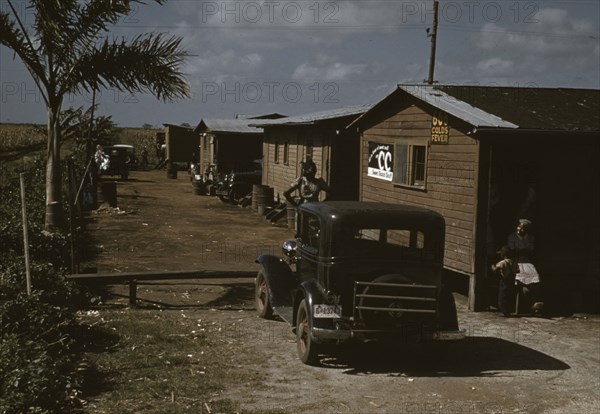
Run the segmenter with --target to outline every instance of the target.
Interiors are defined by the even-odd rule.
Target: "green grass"
[[[215,412],[238,412],[235,404],[222,395],[222,391],[229,386],[260,382],[260,373],[239,369],[231,363],[234,357],[215,324],[186,317],[184,313],[176,311],[141,310],[102,310],[99,316],[83,316],[83,323],[102,325],[100,333],[96,332],[92,342],[98,346],[86,353],[87,365],[93,367],[95,372],[90,372],[86,381],[83,398],[88,401],[86,410],[91,413],[124,413],[133,412],[156,413],[202,413]]]

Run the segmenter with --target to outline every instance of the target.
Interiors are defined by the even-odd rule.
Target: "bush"
[[[73,334],[77,327],[75,311],[88,303],[86,295],[64,277],[69,261],[68,236],[61,233],[50,233],[43,231],[45,212],[45,165],[40,158],[33,162],[32,167],[25,172],[26,198],[28,217],[32,287],[32,295],[27,296],[25,274],[20,189],[18,178],[12,179],[2,190],[0,201],[0,303],[0,413],[40,413],[71,412],[79,407],[77,397],[80,380],[76,367],[82,347]]]
[[[28,296],[22,292],[14,296],[14,291],[4,286],[0,286],[0,325],[3,329],[0,333],[0,370],[3,374],[0,378],[0,412],[6,413],[15,412],[60,412],[69,411],[75,407],[78,385],[76,370],[77,354],[76,350],[77,344],[69,335],[75,323],[73,311],[45,303],[38,292]]]

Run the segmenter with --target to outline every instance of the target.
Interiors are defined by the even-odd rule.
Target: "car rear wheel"
[[[314,342],[311,337],[311,326],[308,312],[308,308],[305,298],[300,303],[297,311],[296,326],[296,337],[298,356],[302,362],[308,365],[317,365],[319,360],[318,357],[320,349],[320,345]]]
[[[255,304],[259,317],[266,319],[270,319],[273,314],[273,310],[270,303],[269,296],[269,289],[265,279],[264,274],[262,270],[260,270],[256,278],[255,283]]]

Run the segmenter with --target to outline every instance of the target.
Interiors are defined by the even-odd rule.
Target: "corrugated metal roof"
[[[455,97],[446,93],[435,86],[413,85],[398,85],[398,88],[421,100],[425,101],[435,107],[477,127],[516,128],[519,126],[491,113],[485,111]]]
[[[257,123],[252,124],[250,125],[263,126],[303,125],[312,125],[320,122],[352,116],[357,116],[362,114],[369,110],[374,105],[370,104],[363,104],[343,107],[331,110],[323,111],[278,119],[261,121]]]
[[[600,90],[596,89],[518,87],[491,87],[440,85],[438,89],[451,96],[484,111],[495,115],[518,126],[519,130],[552,131],[590,132],[600,131]]]
[[[594,89],[476,86],[466,85],[401,85],[390,94],[379,102],[369,111],[351,123],[348,128],[364,123],[373,118],[378,110],[397,101],[402,102],[407,94],[460,119],[480,130],[543,131],[594,132],[600,131],[600,90]]]
[[[263,129],[248,125],[252,122],[257,122],[247,119],[212,119],[208,118],[206,119],[202,119],[196,128],[195,131],[200,133],[205,132],[231,133],[250,134],[263,134]]]

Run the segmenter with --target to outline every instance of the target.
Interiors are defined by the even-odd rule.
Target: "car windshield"
[[[364,228],[353,226],[342,226],[334,235],[332,241],[332,252],[334,256],[338,256],[362,258],[366,257],[420,260],[430,261],[439,259],[441,250],[439,243],[443,240],[436,242],[431,235],[420,229],[394,228],[374,228],[370,226]]]

